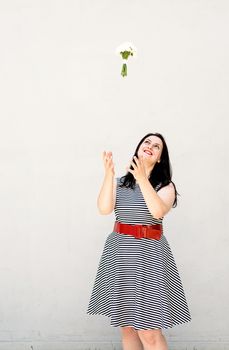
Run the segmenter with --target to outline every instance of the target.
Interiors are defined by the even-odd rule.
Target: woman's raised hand
[[[114,167],[112,152],[110,150],[109,152],[103,151],[103,161],[105,170],[105,174],[107,175],[109,174],[113,175],[115,174]]]

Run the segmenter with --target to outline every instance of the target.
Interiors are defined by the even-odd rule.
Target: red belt
[[[130,224],[126,224],[119,222],[115,221],[114,227],[114,231],[121,234],[127,234],[132,235],[136,238],[149,238],[158,240],[161,238],[162,232],[162,226],[161,224],[149,225],[141,225],[137,224],[137,225]]]

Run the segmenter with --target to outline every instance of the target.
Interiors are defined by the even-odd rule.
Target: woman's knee
[[[152,329],[148,330],[138,330],[137,332],[139,336],[139,337],[143,343],[150,344],[155,344],[163,335],[161,329]]]
[[[120,327],[122,335],[126,336],[131,335],[137,335],[137,331],[132,327],[128,326],[123,326],[121,327]]]

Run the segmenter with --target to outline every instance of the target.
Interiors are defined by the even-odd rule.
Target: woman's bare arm
[[[103,155],[103,159],[105,170],[105,174],[101,189],[99,195],[97,199],[97,206],[100,214],[105,215],[109,214],[113,211],[115,204],[115,200],[116,200],[115,196],[116,192],[116,182],[114,178],[115,173],[114,170],[114,166],[112,156],[112,152],[110,152],[106,153],[104,150]]]

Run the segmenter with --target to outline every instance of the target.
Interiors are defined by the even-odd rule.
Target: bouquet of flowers
[[[121,55],[122,59],[123,59],[123,63],[122,67],[121,74],[123,77],[127,76],[127,60],[129,56],[136,56],[137,52],[136,46],[135,48],[130,42],[126,42],[117,47],[116,52],[117,55]]]

